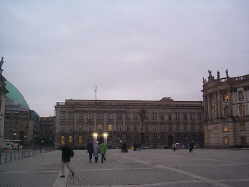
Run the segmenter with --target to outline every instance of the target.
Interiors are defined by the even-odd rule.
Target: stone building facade
[[[39,132],[39,136],[40,140],[44,140],[44,144],[49,145],[53,145],[55,138],[55,116],[52,116],[48,117],[40,117],[40,119],[39,126],[40,124]]]
[[[141,143],[146,146],[160,147],[169,146],[169,147],[175,142],[186,144],[192,141],[202,146],[204,141],[203,129],[202,102],[200,101],[175,101],[170,98],[164,98],[157,101],[131,100],[67,100],[62,103],[58,102],[55,107],[56,115],[56,138],[55,143],[57,147],[66,142],[72,144],[76,147],[84,147],[88,139],[97,134],[99,139],[103,138],[103,134],[108,134],[107,139],[108,144],[114,147],[120,145],[120,140],[125,141],[130,145],[137,143]]]
[[[4,128],[5,124],[4,126],[5,112],[5,104],[6,100],[5,96],[8,91],[7,92],[6,86],[6,82],[5,84],[6,79],[5,78],[2,74],[3,71],[2,66],[4,62],[4,58],[2,56],[0,63],[0,146],[3,142],[4,140]]]
[[[236,77],[231,77],[228,75],[228,71],[226,71],[226,77],[221,78],[219,72],[217,72],[217,76],[215,78],[212,74],[209,70],[209,76],[207,80],[203,78],[203,97],[204,117],[204,121],[205,147],[216,147],[245,146],[249,146],[249,75],[247,75]]]
[[[19,90],[11,83],[7,80],[5,81],[6,85],[6,88],[8,92],[5,96],[5,103],[4,134],[4,138],[9,140],[18,141],[23,144],[26,145],[31,144],[34,142],[34,138],[37,136],[39,124],[39,115],[34,111],[30,109],[25,99]]]

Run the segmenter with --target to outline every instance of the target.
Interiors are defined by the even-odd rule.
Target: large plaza
[[[51,186],[55,187],[70,186],[115,186],[119,187],[126,186],[159,186],[161,187],[166,186],[181,187],[189,186],[193,187],[197,186],[206,187],[216,186],[229,187],[249,187],[249,158],[248,156],[249,150],[233,149],[235,150],[223,150],[197,149],[190,153],[184,149],[178,150],[174,153],[172,150],[160,149],[152,149],[137,151],[130,151],[127,153],[122,153],[117,149],[108,151],[107,160],[104,164],[98,163],[89,163],[86,150],[75,151],[75,155],[71,163],[72,168],[75,170],[76,175],[75,180],[75,185],[70,182],[66,182],[67,178],[60,178],[60,163],[61,155],[60,151],[55,151],[41,154],[34,157],[6,164],[0,165],[0,186],[5,187],[9,186],[14,187],[29,187],[33,186],[40,187]]]

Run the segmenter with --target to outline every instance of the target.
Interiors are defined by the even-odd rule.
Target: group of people
[[[92,140],[88,140],[87,146],[87,150],[89,157],[89,162],[92,163],[93,156],[94,158],[95,163],[97,163],[99,158],[99,154],[101,157],[101,163],[104,164],[102,163],[106,160],[107,144],[102,141],[100,142]],[[69,145],[66,144],[61,148],[62,152],[62,160],[61,177],[65,177],[64,172],[65,166],[70,171],[73,176],[74,174],[74,173],[69,164],[71,159],[74,155],[74,153],[72,149]],[[128,150],[126,142],[122,142],[121,147],[121,151],[124,152],[128,152]],[[194,143],[192,142],[190,142],[188,146],[189,152],[192,152],[194,148]],[[177,148],[177,143],[174,143],[172,147],[175,152]],[[137,145],[135,146],[134,144],[134,152],[137,148]]]
[[[98,162],[99,154],[101,155],[101,163],[103,163],[105,159],[106,161],[107,143],[106,145],[103,141],[99,143],[97,141],[93,141],[89,140],[87,144],[87,151],[89,155],[89,161],[91,164],[93,156],[96,164]],[[61,175],[60,177],[64,178],[65,176],[65,166],[71,174],[73,176],[74,176],[74,172],[71,167],[69,163],[70,163],[71,159],[74,155],[74,151],[73,150],[68,144],[64,144],[61,148],[62,154],[62,160],[61,171]]]
[[[192,152],[194,148],[194,143],[192,142],[190,142],[187,147],[190,153],[191,152]],[[172,146],[173,151],[175,152],[177,148],[177,143],[174,143]]]
[[[96,164],[98,162],[99,154],[101,155],[101,163],[103,163],[105,159],[106,160],[107,144],[103,142],[103,141],[99,143],[98,141],[93,141],[89,140],[87,144],[87,149],[89,156],[89,161],[91,164],[93,156]]]

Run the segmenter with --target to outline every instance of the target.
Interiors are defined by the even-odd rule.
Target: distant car
[[[176,148],[179,149],[184,149],[185,147],[185,145],[181,143],[177,143],[179,142],[175,143]]]
[[[2,149],[5,150],[11,150],[12,149],[12,145],[9,143],[4,142],[2,145]]]
[[[18,145],[17,143],[9,142],[4,142],[3,145],[3,149],[8,150],[17,150],[19,146]]]

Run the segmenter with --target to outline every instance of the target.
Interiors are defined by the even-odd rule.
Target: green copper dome
[[[29,110],[29,107],[26,101],[21,93],[13,84],[6,80],[5,82],[6,84],[6,88],[8,91],[7,95],[6,93],[7,98],[11,100],[14,104],[19,105],[23,108]]]

